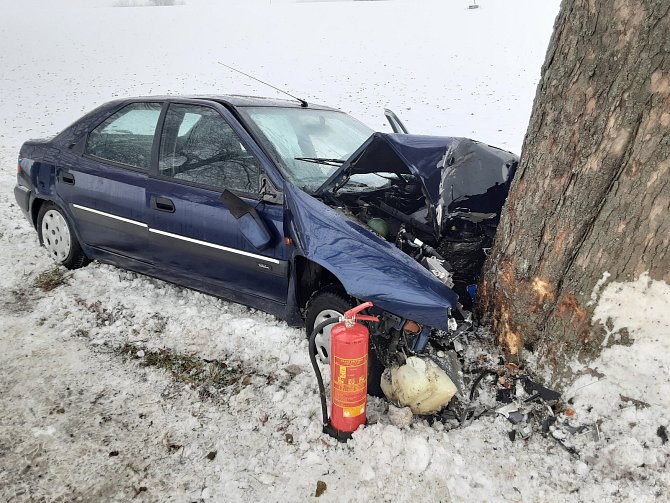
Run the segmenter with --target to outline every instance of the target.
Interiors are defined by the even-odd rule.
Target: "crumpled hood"
[[[289,232],[301,254],[330,271],[339,279],[349,294],[362,300],[370,300],[378,307],[399,316],[436,328],[448,330],[449,308],[457,305],[458,296],[426,269],[396,247],[384,240],[356,221],[329,207],[286,181],[284,187],[285,204],[290,216]]]
[[[352,175],[379,172],[411,173],[421,181],[424,193],[440,228],[435,230],[439,236],[445,217],[458,210],[479,213],[499,213],[505,201],[519,159],[515,154],[466,138],[461,138],[400,134],[378,133],[373,134],[341,167],[324,185],[321,190],[333,188],[346,177]]]

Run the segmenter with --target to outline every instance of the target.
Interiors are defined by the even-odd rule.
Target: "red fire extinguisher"
[[[374,304],[366,302],[345,312],[341,319],[329,319],[314,328],[309,340],[310,358],[316,374],[320,392],[323,418],[323,431],[341,441],[346,441],[357,428],[366,422],[366,415],[369,333],[368,329],[356,321],[379,321],[377,317],[357,314]],[[331,415],[329,420],[326,402],[326,396],[321,374],[316,362],[316,350],[315,337],[324,327],[336,323],[331,332],[330,364],[331,368]]]

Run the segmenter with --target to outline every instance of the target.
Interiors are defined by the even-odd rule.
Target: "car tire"
[[[306,328],[308,338],[316,325],[329,318],[342,315],[346,311],[354,307],[354,300],[344,292],[342,288],[332,285],[320,290],[313,294],[307,304],[306,311]],[[384,396],[380,386],[380,382],[384,367],[374,350],[368,352],[368,395],[380,397]],[[317,357],[324,363],[329,363],[330,330],[327,334],[317,335]]]
[[[314,328],[322,322],[330,318],[342,316],[344,312],[350,309],[354,306],[352,299],[340,288],[331,285],[316,292],[312,295],[307,304],[306,311],[306,327],[307,337],[310,336]],[[329,363],[330,337],[331,326],[325,328],[321,333],[316,335],[317,357],[324,363]]]
[[[69,222],[62,209],[52,202],[45,202],[40,208],[37,220],[37,228],[40,244],[45,247],[54,261],[63,266],[69,269],[76,269],[82,267],[87,264],[89,260],[84,253],[71,227]]]

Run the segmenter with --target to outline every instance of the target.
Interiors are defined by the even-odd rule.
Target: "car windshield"
[[[276,151],[290,181],[308,192],[312,192],[321,186],[358,147],[373,134],[373,130],[343,112],[302,108],[260,107],[248,107],[243,109],[244,113]]]

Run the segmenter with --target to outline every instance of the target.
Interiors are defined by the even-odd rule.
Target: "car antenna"
[[[239,73],[245,76],[263,84],[291,97],[292,98],[300,102],[301,106],[305,108],[308,107],[308,103],[304,100],[293,95],[284,90],[281,89],[248,74],[240,70],[225,64],[221,62],[216,62],[219,64],[229,69]]]

